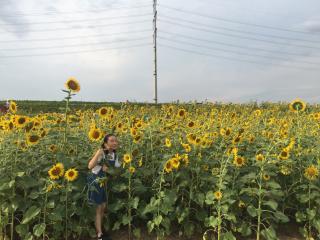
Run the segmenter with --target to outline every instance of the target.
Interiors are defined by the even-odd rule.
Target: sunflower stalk
[[[67,92],[68,96],[65,98],[66,102],[65,113],[65,122],[64,137],[64,143],[68,142],[67,141],[67,137],[68,123],[69,107],[69,102],[71,98],[71,90],[70,90],[68,91]]]

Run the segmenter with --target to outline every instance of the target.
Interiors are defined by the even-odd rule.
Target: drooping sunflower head
[[[14,101],[10,101],[9,109],[11,113],[16,113],[17,109],[17,105]]]
[[[316,180],[319,175],[319,171],[317,167],[315,165],[311,165],[305,169],[305,171],[304,175],[308,180],[312,181]]]
[[[101,129],[95,128],[91,128],[88,134],[89,139],[94,142],[99,141],[100,141],[103,136],[103,133]]]
[[[164,170],[168,173],[170,173],[172,171],[173,167],[172,161],[170,160],[168,160],[165,164]]]
[[[71,182],[77,179],[78,175],[78,171],[76,169],[72,168],[70,169],[68,169],[65,174],[65,179],[70,182]]]
[[[305,110],[306,108],[306,103],[300,99],[298,98],[294,100],[289,104],[289,109],[293,112],[301,112]]]
[[[72,92],[79,92],[80,90],[80,85],[76,78],[72,77],[71,77],[66,81],[65,86],[66,88]]]
[[[175,157],[171,159],[172,165],[172,166],[174,169],[178,169],[180,165],[180,162],[178,157]]]

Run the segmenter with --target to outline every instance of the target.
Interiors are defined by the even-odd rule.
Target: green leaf
[[[208,223],[208,226],[215,228],[218,224],[218,219],[216,217],[212,216],[211,216],[207,219]]]
[[[274,181],[269,181],[271,182],[267,182],[266,185],[267,186],[274,189],[281,189],[281,185]]]
[[[279,239],[277,238],[275,230],[271,227],[268,227],[270,228],[264,229],[261,231],[261,235],[266,239],[271,240],[275,240]]]
[[[47,203],[47,208],[53,209],[55,205],[55,202],[52,200]]]
[[[122,183],[117,183],[119,184],[115,184],[112,186],[112,190],[116,192],[122,192],[126,190],[128,189],[126,188],[128,188],[126,184]]]
[[[208,205],[212,205],[215,201],[215,197],[213,191],[208,191],[206,195],[205,203]]]
[[[257,209],[251,205],[250,204],[247,208],[247,211],[251,217],[256,217],[257,215]]]
[[[148,232],[151,233],[154,228],[154,222],[152,221],[148,221],[147,226],[148,228]]]
[[[21,223],[24,224],[28,223],[30,221],[40,213],[41,209],[34,206],[33,206],[29,208],[24,215],[23,219]]]
[[[313,209],[307,209],[306,212],[307,212],[308,220],[312,220],[315,216],[316,215],[316,211]]]
[[[156,218],[155,217],[153,221],[156,226],[159,226],[161,223],[163,219],[162,215],[158,215]]]
[[[289,222],[289,218],[283,213],[279,211],[276,211],[274,214],[275,217],[282,222],[285,223]]]
[[[22,237],[26,235],[28,233],[29,229],[28,230],[29,226],[26,224],[19,224],[21,225],[17,225],[15,228],[16,232],[18,233],[20,237]]]
[[[272,200],[270,200],[268,201],[263,203],[263,205],[268,206],[272,209],[275,210],[277,209],[278,205],[278,203]]]
[[[141,229],[140,228],[136,228],[133,230],[133,234],[135,238],[140,239],[141,239]]]
[[[35,236],[39,237],[44,233],[46,226],[44,223],[40,223],[42,224],[38,224],[33,227],[33,232]]]
[[[222,240],[236,240],[236,239],[232,233],[230,232],[226,232],[228,233],[224,233],[222,236]]]
[[[296,221],[300,223],[301,222],[307,221],[306,220],[307,218],[305,214],[301,212],[296,212],[295,217],[296,217]]]
[[[252,233],[252,229],[251,231],[250,225],[244,222],[243,222],[241,226],[238,230],[238,232],[240,232],[242,236],[246,237],[251,235]]]

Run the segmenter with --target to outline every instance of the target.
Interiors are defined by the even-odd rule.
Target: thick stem
[[[258,181],[259,186],[258,197],[258,210],[256,211],[258,211],[257,215],[258,213],[257,227],[257,231],[256,240],[260,240],[261,223],[261,212],[262,214],[261,207],[262,200],[261,196],[262,188],[263,170],[263,166],[260,170],[259,183]]]
[[[43,223],[46,224],[46,212],[47,198],[47,193],[46,191],[45,198],[44,210],[43,217]],[[43,240],[45,240],[46,232],[45,230],[43,233]]]
[[[67,240],[68,238],[68,184],[67,182],[66,191],[66,195],[65,206],[66,204],[65,209],[66,207],[65,213],[66,211],[65,216],[65,223],[66,221],[65,230],[65,239]]]

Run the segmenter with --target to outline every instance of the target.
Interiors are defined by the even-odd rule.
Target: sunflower
[[[77,179],[78,175],[78,171],[76,169],[72,168],[68,170],[67,170],[64,176],[67,181],[71,182]]]
[[[265,158],[263,154],[259,154],[257,155],[256,156],[256,160],[260,162],[265,160]]]
[[[240,167],[244,166],[245,164],[245,158],[241,156],[238,156],[234,158],[234,162],[233,162],[235,166]]]
[[[138,135],[137,129],[135,128],[130,128],[130,133],[132,137],[134,137]]]
[[[90,140],[93,141],[100,141],[101,137],[102,139],[103,134],[102,130],[101,130],[97,128],[91,128],[88,134]]]
[[[105,118],[108,114],[108,109],[105,107],[101,107],[98,111],[99,116]]]
[[[264,174],[263,177],[264,180],[266,181],[270,180],[270,175],[266,174]]]
[[[130,154],[124,154],[123,159],[124,163],[129,164],[132,160],[132,159]]]
[[[141,157],[140,160],[138,161],[138,165],[140,168],[143,164],[143,161]]]
[[[187,153],[191,152],[192,149],[190,145],[188,144],[182,144],[183,147],[186,153],[187,151]]]
[[[39,136],[35,134],[28,134],[26,137],[26,141],[28,145],[34,145],[38,143],[40,139],[40,136]]]
[[[180,163],[179,158],[175,157],[171,159],[172,165],[174,169],[178,169],[180,165]]]
[[[306,103],[301,100],[301,99],[298,98],[294,100],[289,104],[289,109],[293,112],[301,112],[305,110],[306,108]]]
[[[309,167],[305,169],[305,171],[304,175],[308,180],[312,181],[316,179],[319,175],[319,171],[317,167],[314,165],[310,165]]]
[[[181,118],[185,117],[186,113],[186,110],[184,109],[179,109],[177,115],[177,116]]]
[[[142,138],[142,136],[140,135],[136,135],[134,138],[134,143],[139,143]]]
[[[244,208],[246,206],[244,202],[241,200],[240,200],[238,204],[239,209],[240,208]]]
[[[14,101],[10,101],[9,109],[12,113],[16,113],[17,109],[17,105]]]
[[[54,152],[56,152],[58,148],[55,144],[51,144],[48,148],[50,152],[56,153]]]
[[[25,127],[28,122],[28,117],[24,116],[19,116],[21,115],[15,117],[15,126],[19,128],[21,128]]]
[[[232,142],[234,144],[238,144],[241,140],[241,136],[239,135],[233,139]]]
[[[229,128],[228,127],[225,131],[225,135],[228,136],[231,134],[232,130]]]
[[[291,169],[289,167],[285,166],[281,166],[280,169],[281,174],[285,175],[286,176],[291,174]]]
[[[129,166],[129,171],[131,174],[135,173],[135,168],[131,166],[130,168]]]
[[[172,171],[173,167],[172,161],[170,160],[168,160],[165,164],[164,170],[168,173],[170,173]]]
[[[165,141],[165,146],[169,148],[172,146],[171,140],[168,138],[166,138]]]
[[[196,124],[192,121],[191,120],[188,124],[189,129],[190,128],[193,128],[195,125]]]
[[[65,84],[65,87],[72,92],[79,92],[80,90],[80,85],[78,81],[73,77],[70,77]]]
[[[221,191],[218,191],[214,192],[214,195],[217,200],[221,200],[222,196],[222,192]]]
[[[288,149],[283,149],[279,155],[278,154],[278,159],[281,160],[287,160],[289,158],[290,154]]]
[[[49,169],[48,173],[51,180],[59,179],[60,176],[61,178],[64,174],[64,167],[62,163],[58,163],[55,165],[50,169]]]

